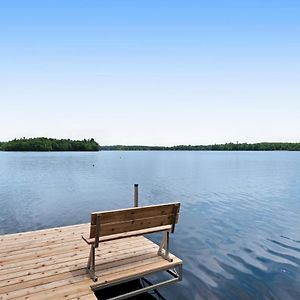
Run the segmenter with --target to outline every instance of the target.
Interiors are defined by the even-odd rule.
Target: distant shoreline
[[[100,150],[105,151],[300,151],[300,143],[283,143],[279,142],[275,143],[267,142],[263,142],[261,143],[254,143],[250,144],[246,143],[227,143],[223,144],[203,145],[180,145],[167,147],[165,146],[148,146],[136,145],[130,146],[122,145],[100,146]]]
[[[40,138],[28,138],[16,139],[6,142],[0,142],[0,151],[32,152],[69,152],[104,151],[300,151],[300,143],[267,142],[255,143],[230,143],[206,145],[188,145],[166,146],[155,146],[133,145],[113,145],[101,146],[93,139],[76,140],[64,139],[59,139],[39,137]]]

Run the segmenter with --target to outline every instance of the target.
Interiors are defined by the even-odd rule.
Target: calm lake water
[[[90,211],[129,207],[133,205],[133,183],[140,183],[140,205],[155,204],[177,201],[182,203],[181,218],[174,234],[171,238],[171,251],[184,260],[184,279],[182,283],[161,289],[162,294],[168,299],[300,299],[300,152],[108,152],[86,153],[10,153],[0,152],[0,234],[88,222]],[[159,240],[158,236],[152,236],[155,241]]]

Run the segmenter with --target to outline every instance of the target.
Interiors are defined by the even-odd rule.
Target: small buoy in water
[[[121,155],[120,158],[121,159],[122,159]]]
[[[94,167],[96,165],[93,164],[92,166]]]

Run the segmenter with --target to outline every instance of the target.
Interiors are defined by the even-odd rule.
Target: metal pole
[[[134,184],[134,207],[138,207],[138,184]]]

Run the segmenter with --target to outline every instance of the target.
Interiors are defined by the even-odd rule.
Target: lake
[[[156,204],[177,201],[182,203],[180,220],[175,232],[171,237],[171,252],[184,260],[184,279],[181,283],[159,290],[168,299],[300,299],[300,152],[155,152],[102,152],[85,153],[79,152],[42,153],[0,152],[0,234],[11,233],[88,222],[90,212],[95,211],[129,207],[133,206],[133,183],[139,183],[139,197],[140,205]],[[154,234],[153,239],[158,242],[160,238]]]

